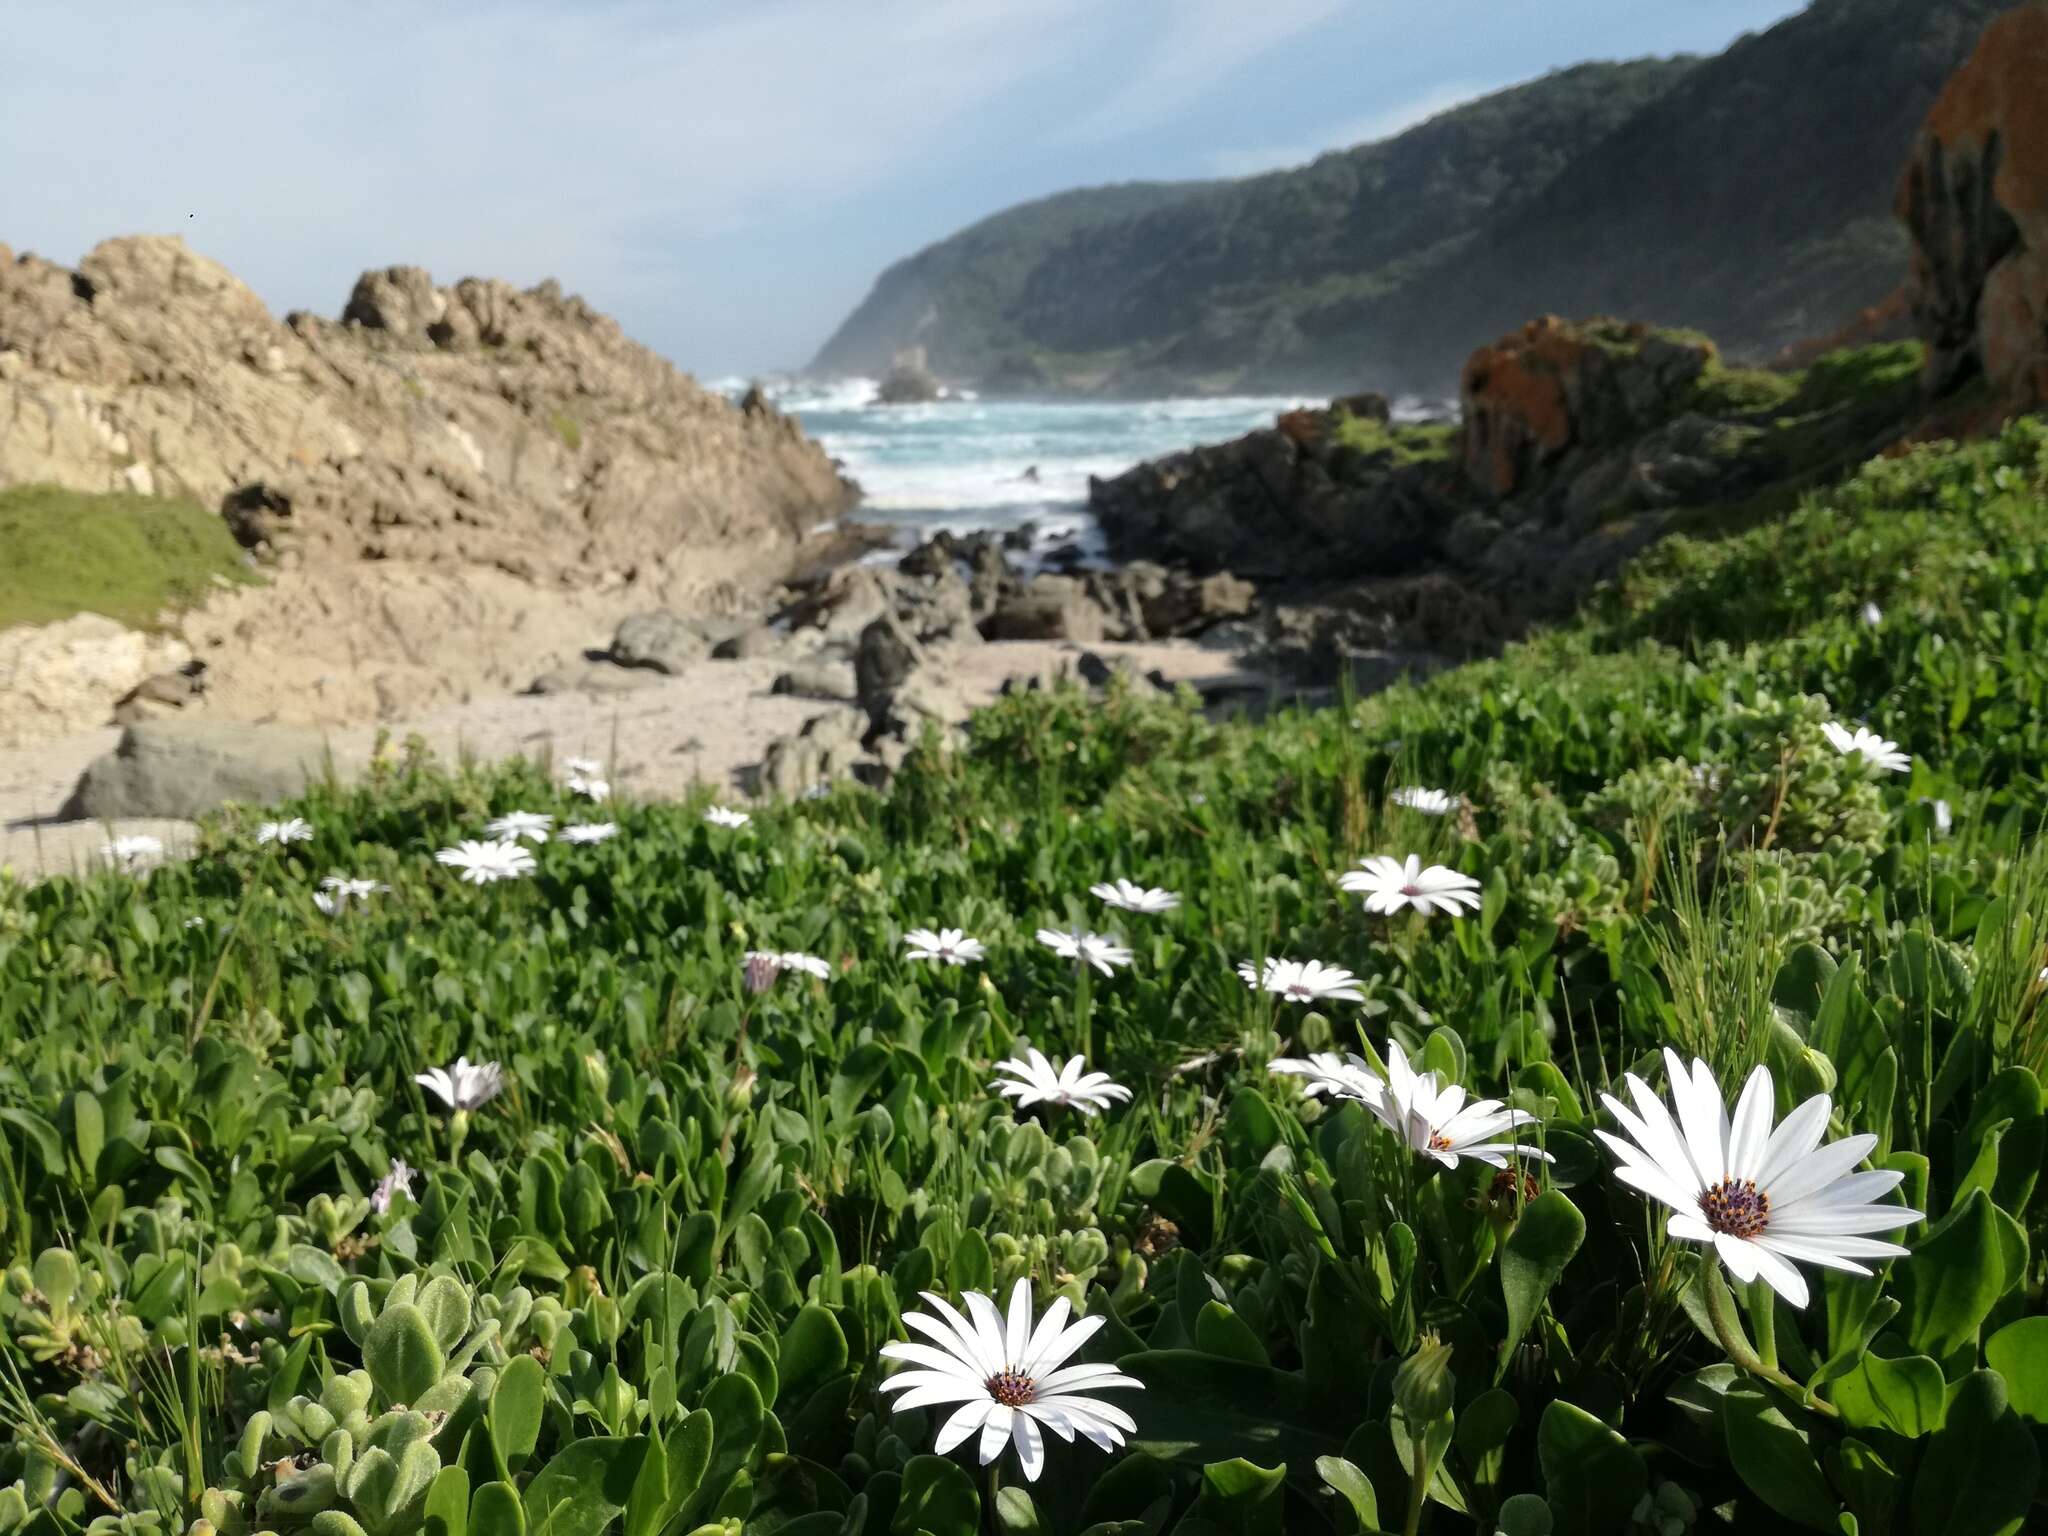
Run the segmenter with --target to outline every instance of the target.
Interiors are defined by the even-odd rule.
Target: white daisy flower
[[[416,1171],[401,1158],[393,1158],[388,1172],[375,1188],[370,1198],[372,1207],[379,1215],[387,1213],[395,1194],[402,1193],[408,1196],[412,1195],[412,1181]]]
[[[1142,887],[1124,877],[1090,886],[1090,894],[1112,907],[1132,912],[1154,914],[1172,910],[1180,906],[1181,900],[1177,894],[1163,889]]]
[[[619,829],[614,822],[598,823],[577,823],[564,826],[560,834],[563,841],[573,845],[591,845],[608,840],[616,836]]]
[[[414,1076],[414,1081],[433,1092],[451,1110],[465,1112],[479,1107],[497,1096],[503,1089],[503,1075],[500,1065],[495,1061],[472,1065],[464,1055],[449,1069],[436,1068]]]
[[[749,813],[734,810],[721,806],[713,806],[706,810],[703,820],[711,824],[728,828],[738,828],[746,826],[751,819]]]
[[[823,980],[830,980],[833,973],[829,962],[819,957],[803,952],[781,952],[747,951],[743,957],[743,962],[749,969],[750,981],[755,972],[765,969],[769,977],[784,970],[801,971]]]
[[[1084,1059],[1076,1054],[1059,1069],[1037,1048],[1030,1048],[1025,1058],[1013,1058],[997,1063],[993,1070],[1004,1076],[990,1086],[1001,1095],[1015,1099],[1020,1109],[1043,1103],[1072,1107],[1091,1117],[1114,1103],[1130,1100],[1132,1091],[1113,1082],[1105,1072],[1084,1072]]]
[[[1418,856],[1410,853],[1404,862],[1382,855],[1363,859],[1359,870],[1344,873],[1339,882],[1344,891],[1364,894],[1366,912],[1391,915],[1411,906],[1427,915],[1439,910],[1455,918],[1461,907],[1476,912],[1481,906],[1480,883],[1474,878],[1442,865],[1422,866]]]
[[[1466,1089],[1458,1085],[1444,1086],[1435,1071],[1414,1073],[1399,1042],[1390,1039],[1387,1057],[1388,1073],[1385,1094],[1376,1102],[1368,1101],[1370,1109],[1414,1151],[1454,1170],[1464,1156],[1503,1169],[1512,1155],[1549,1161],[1555,1159],[1538,1147],[1490,1139],[1518,1126],[1536,1123],[1537,1116],[1504,1107],[1500,1100],[1483,1100],[1465,1104]]]
[[[1072,932],[1041,928],[1036,933],[1037,940],[1063,958],[1092,965],[1105,976],[1111,975],[1116,967],[1127,966],[1132,962],[1133,952],[1114,937],[1088,932],[1077,926]]]
[[[123,870],[132,871],[154,861],[164,854],[164,844],[157,838],[147,834],[133,834],[118,837],[102,846],[101,854],[108,862]]]
[[[206,921],[204,917],[195,915],[184,919],[181,926],[188,930],[204,927]]]
[[[1359,978],[1346,969],[1327,965],[1315,960],[1305,962],[1268,957],[1261,969],[1255,970],[1250,961],[1240,962],[1236,970],[1248,987],[1277,994],[1289,1001],[1309,1003],[1324,1000],[1364,1001],[1364,995],[1358,986]]]
[[[1883,619],[1883,611],[1880,606],[1873,601],[1865,601],[1860,610],[1860,615],[1865,625],[1871,627],[1879,626]]]
[[[1892,772],[1908,772],[1911,762],[1910,755],[1899,751],[1896,743],[1877,735],[1864,726],[1857,726],[1853,733],[1838,723],[1830,721],[1823,724],[1822,729],[1829,742],[1843,755],[1861,756],[1867,763]]]
[[[1034,1327],[1030,1280],[1020,1277],[1012,1291],[1006,1320],[988,1295],[969,1291],[963,1298],[972,1321],[934,1293],[920,1293],[936,1317],[909,1311],[903,1323],[932,1342],[896,1342],[882,1346],[881,1356],[914,1366],[881,1382],[880,1391],[904,1393],[894,1402],[897,1410],[959,1404],[939,1428],[932,1450],[942,1456],[977,1434],[980,1464],[992,1463],[1012,1443],[1027,1481],[1036,1480],[1044,1465],[1044,1428],[1071,1443],[1078,1434],[1105,1451],[1115,1451],[1137,1427],[1126,1412],[1092,1395],[1108,1389],[1142,1388],[1142,1383],[1108,1364],[1065,1364],[1105,1323],[1100,1315],[1067,1325],[1070,1306],[1065,1296],[1057,1297]]]
[[[346,909],[344,900],[334,893],[326,891],[316,891],[311,895],[313,903],[320,912],[329,917],[337,916]]]
[[[1751,1073],[1731,1116],[1709,1066],[1696,1058],[1689,1072],[1673,1050],[1664,1053],[1677,1115],[1634,1074],[1624,1078],[1636,1109],[1604,1093],[1602,1102],[1627,1133],[1627,1138],[1596,1132],[1620,1161],[1616,1177],[1672,1208],[1665,1230],[1675,1238],[1711,1245],[1735,1278],[1746,1283],[1760,1276],[1795,1308],[1807,1305],[1810,1290],[1797,1262],[1870,1274],[1860,1260],[1904,1256],[1907,1248],[1867,1235],[1906,1227],[1922,1218],[1922,1212],[1883,1201],[1904,1179],[1896,1170],[1852,1171],[1877,1144],[1873,1134],[1853,1135],[1823,1146],[1832,1101],[1823,1093],[1804,1101],[1775,1128],[1772,1075],[1761,1065]]]
[[[1929,804],[1936,836],[1947,837],[1953,829],[1953,811],[1948,801],[1938,798],[1922,802]]]
[[[1456,810],[1462,802],[1460,798],[1441,789],[1409,786],[1395,789],[1389,797],[1392,803],[1427,815],[1442,816]]]
[[[312,841],[314,830],[308,821],[296,817],[279,821],[263,821],[258,827],[255,840],[259,846],[271,844],[286,845],[293,843]]]
[[[435,856],[437,861],[458,870],[464,882],[480,885],[531,874],[537,866],[533,854],[515,842],[462,840],[455,847],[439,850]]]
[[[321,880],[322,890],[341,908],[352,900],[367,906],[371,895],[390,892],[389,885],[370,879],[331,874]]]
[[[589,774],[575,773],[566,778],[566,787],[573,793],[582,795],[594,802],[602,802],[608,799],[610,792],[609,782],[601,777]]]
[[[538,844],[547,843],[554,820],[552,814],[523,812],[508,813],[486,824],[485,831],[493,837],[504,841],[529,840]]]
[[[979,941],[965,936],[963,930],[956,928],[941,929],[917,928],[907,932],[904,936],[908,959],[932,961],[956,967],[983,960],[986,954],[984,945]]]
[[[1305,1096],[1352,1100],[1374,1106],[1384,1099],[1386,1084],[1361,1057],[1351,1053],[1318,1052],[1304,1058],[1277,1058],[1267,1068],[1271,1074],[1302,1077],[1306,1080],[1303,1090]]]

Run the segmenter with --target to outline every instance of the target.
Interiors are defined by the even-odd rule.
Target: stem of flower
[[[1733,1316],[1733,1300],[1712,1250],[1707,1250],[1701,1258],[1701,1278],[1707,1312],[1717,1338],[1730,1360],[1737,1368],[1785,1391],[1811,1410],[1828,1418],[1839,1418],[1839,1412],[1832,1404],[1816,1397],[1804,1386],[1773,1365],[1767,1366],[1746,1341]]]
[[[1413,1465],[1409,1470],[1409,1497],[1402,1536],[1417,1536],[1421,1522],[1427,1491],[1428,1454],[1424,1441],[1419,1437],[1415,1442]]]
[[[1077,981],[1075,1003],[1076,1032],[1081,1044],[1082,1054],[1091,1066],[1096,1065],[1092,1036],[1092,978],[1090,964],[1082,958],[1076,966]]]
[[[987,1504],[988,1524],[991,1531],[999,1530],[998,1519],[998,1498],[1001,1486],[1000,1473],[1002,1458],[999,1456],[987,1465]]]
[[[1774,1371],[1779,1370],[1779,1364],[1775,1336],[1775,1295],[1766,1281],[1760,1277],[1749,1284],[1747,1298],[1750,1321],[1760,1359],[1767,1368]]]

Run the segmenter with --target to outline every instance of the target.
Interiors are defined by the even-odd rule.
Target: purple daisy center
[[[1013,1369],[1005,1369],[985,1379],[984,1387],[998,1403],[1011,1408],[1021,1407],[1036,1400],[1036,1386],[1033,1378]]]
[[[1704,1191],[1698,1201],[1704,1221],[1713,1231],[1741,1239],[1753,1239],[1763,1234],[1769,1225],[1770,1203],[1768,1195],[1759,1189],[1753,1180],[1726,1179]]]

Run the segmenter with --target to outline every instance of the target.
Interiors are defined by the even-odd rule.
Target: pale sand
[[[334,729],[329,736],[336,767],[345,774],[367,762],[381,731],[397,743],[417,733],[442,760],[589,757],[606,763],[617,794],[639,802],[680,798],[701,785],[737,797],[739,772],[759,762],[770,740],[799,731],[812,716],[853,706],[772,694],[769,685],[791,664],[785,659],[704,661],[644,688],[618,694],[498,695],[443,707],[406,722]],[[72,871],[93,864],[109,835],[142,832],[159,837],[173,854],[187,848],[195,830],[186,822],[48,823],[87,765],[118,742],[119,727],[105,727],[30,749],[0,751],[0,867],[26,877]],[[947,672],[971,704],[987,703],[1014,677],[1048,676],[1071,666],[1086,649],[1114,663],[1127,661],[1143,673],[1156,669],[1171,682],[1218,682],[1256,689],[1269,681],[1221,653],[1187,642],[1079,645],[1062,642],[998,642],[964,649],[948,660]]]

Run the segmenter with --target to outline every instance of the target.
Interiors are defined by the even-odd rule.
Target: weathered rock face
[[[225,269],[166,236],[105,241],[73,269],[0,250],[0,481],[183,494],[222,510],[245,545],[280,547],[289,558],[271,585],[237,594],[214,623],[186,625],[195,647],[209,653],[222,709],[332,720],[402,713],[483,686],[513,686],[574,654],[541,638],[602,632],[621,612],[660,606],[729,609],[784,575],[806,530],[849,505],[854,490],[793,421],[760,402],[744,410],[703,389],[552,281],[525,291],[480,278],[440,287],[416,267],[365,273],[337,322],[295,313],[281,323]]]
[[[898,354],[891,368],[878,384],[875,401],[880,404],[906,404],[930,402],[939,399],[942,393],[940,383],[928,366],[924,349],[913,348]]]
[[[2048,5],[2035,0],[1992,20],[1972,57],[1951,77],[1930,111],[1899,182],[1895,208],[1914,241],[1908,294],[1916,326],[1927,346],[1926,383],[1938,395],[1982,373],[2001,405],[2023,409],[2048,399]]]
[[[1599,320],[1576,325],[1549,315],[1472,354],[1461,379],[1462,453],[1466,474],[1474,485],[1502,498],[1524,493],[1566,468],[1574,448],[1599,453],[1674,416],[1685,394],[1716,355],[1712,343],[1682,339],[1641,325]]]
[[[152,677],[185,666],[191,659],[189,649],[176,638],[140,633],[101,615],[86,613],[54,624],[0,629],[0,748],[32,745],[77,731],[105,725],[115,704]]]

